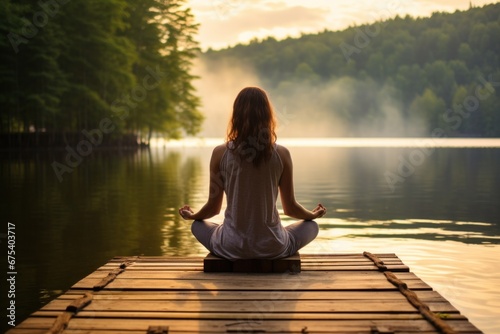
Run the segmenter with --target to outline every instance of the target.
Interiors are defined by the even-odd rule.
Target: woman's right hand
[[[326,209],[320,202],[312,211],[314,218],[319,218],[323,217],[326,213],[327,210]]]
[[[187,205],[185,205],[179,209],[179,213],[183,219],[191,219],[191,218],[194,214],[193,210]]]

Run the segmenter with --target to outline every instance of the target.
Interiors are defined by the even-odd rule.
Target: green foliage
[[[444,100],[438,97],[432,90],[427,88],[422,95],[418,95],[413,101],[410,105],[409,110],[409,118],[413,124],[418,123],[422,123],[417,125],[422,125],[424,131],[434,124],[438,124],[438,117],[446,108]]]
[[[397,128],[379,135],[415,135],[430,136],[434,129],[441,128],[450,136],[500,136],[500,49],[500,4],[498,3],[452,13],[436,13],[427,18],[398,17],[334,32],[330,31],[277,41],[271,38],[217,51],[209,50],[202,55],[207,63],[220,62],[234,63],[234,59],[248,68],[254,68],[262,83],[275,99],[281,102],[301,91],[292,87],[303,87],[304,94],[303,99],[308,99],[306,93],[321,90],[325,92],[342,87],[345,93],[337,96],[338,101],[325,102],[327,115],[346,124],[349,128],[344,135],[376,135],[372,128],[367,130],[362,124],[387,124],[388,118],[394,116],[394,106],[398,107],[401,121]],[[460,108],[465,103],[473,103],[475,97],[478,102],[477,110],[461,113]],[[480,100],[475,92],[482,89],[485,80],[490,82],[489,94]],[[388,100],[391,105],[391,112],[384,106]]]
[[[190,73],[191,63],[198,51],[197,41],[193,40],[198,28],[189,9],[184,6],[185,0],[147,0],[143,1],[123,0],[85,0],[62,1],[1,0],[0,29],[3,37],[0,41],[0,84],[2,88],[0,95],[0,132],[32,131],[65,132],[79,132],[85,129],[98,128],[100,121],[106,118],[112,119],[117,133],[124,132],[147,133],[160,132],[172,136],[180,136],[184,132],[194,135],[199,129],[203,118],[198,109],[199,102],[191,82],[194,78]]]

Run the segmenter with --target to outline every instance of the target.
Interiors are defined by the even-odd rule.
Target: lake
[[[294,163],[296,197],[305,207],[312,208],[319,202],[328,208],[327,216],[318,220],[320,231],[318,238],[304,249],[302,253],[360,253],[364,251],[390,253],[396,253],[411,270],[446,298],[485,333],[500,333],[500,173],[500,140],[388,139],[289,139],[277,140],[290,149]],[[16,319],[17,324],[34,311],[66,290],[73,284],[116,255],[204,255],[207,251],[190,235],[190,223],[180,219],[176,210],[186,203],[197,209],[205,202],[208,191],[208,164],[212,147],[221,140],[192,140],[163,144],[160,140],[154,148],[137,151],[96,150],[59,181],[51,165],[54,161],[64,162],[66,151],[0,152],[0,181],[3,199],[0,203],[0,219],[4,227],[0,234],[3,255],[7,252],[6,236],[9,223],[15,227]],[[282,215],[284,225],[293,221]],[[5,317],[1,329],[7,329]],[[222,213],[214,219],[222,221]],[[8,300],[2,298],[4,308]],[[9,269],[4,261],[4,272]]]

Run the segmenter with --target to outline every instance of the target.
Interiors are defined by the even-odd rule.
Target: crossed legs
[[[288,255],[292,255],[315,239],[318,234],[319,230],[318,224],[314,221],[299,221],[285,227],[285,229],[288,233],[290,237],[290,242],[288,250]],[[210,251],[212,252],[210,245],[210,240],[214,231],[219,225],[219,224],[206,221],[193,221],[191,228],[192,233],[201,244]]]

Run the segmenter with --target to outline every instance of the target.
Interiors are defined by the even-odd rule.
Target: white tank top
[[[211,237],[211,248],[216,255],[229,259],[245,259],[260,258],[273,259],[286,256],[286,252],[289,245],[289,237],[282,224],[276,206],[276,202],[279,191],[278,187],[283,168],[283,164],[274,146],[270,159],[262,161],[257,168],[250,162],[236,156],[232,150],[226,149],[220,163],[220,169],[224,186],[227,202],[223,224],[217,227]]]

